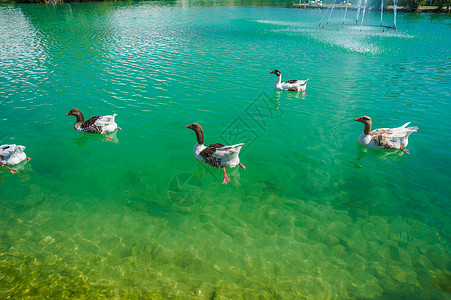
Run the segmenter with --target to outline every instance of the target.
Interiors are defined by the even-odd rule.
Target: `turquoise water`
[[[451,299],[450,219],[451,165],[447,119],[450,114],[451,52],[451,19],[447,15],[398,14],[398,32],[371,27],[317,27],[325,11],[287,9],[276,2],[246,2],[169,1],[163,2],[116,2],[51,5],[0,5],[0,144],[23,144],[32,160],[13,176],[5,167],[0,170],[0,298],[10,298],[136,299],[140,298],[253,299],[325,299]],[[204,128],[206,143],[245,143],[240,159],[247,169],[230,169],[231,183],[221,186],[222,172],[198,163],[192,155],[196,135],[184,127],[198,121]],[[374,127],[397,127],[409,121],[420,129],[410,137],[410,156],[400,152],[364,148],[356,143],[364,125],[352,120],[365,114],[372,117]],[[78,133],[73,130],[74,118],[65,115],[74,106],[87,116],[117,113],[117,124],[124,129],[116,133],[112,143],[101,136]],[[305,96],[273,90],[275,68],[281,69],[283,79],[310,79]],[[367,14],[367,24],[378,24],[378,14]],[[330,22],[337,25],[343,19],[338,13]],[[393,15],[386,13],[385,21],[389,24]]]

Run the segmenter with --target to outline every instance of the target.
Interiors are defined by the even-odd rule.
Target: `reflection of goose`
[[[359,118],[355,119],[355,121],[361,122],[365,125],[364,129],[364,133],[359,136],[358,141],[361,144],[372,148],[395,149],[399,149],[403,151],[408,154],[410,154],[408,150],[404,148],[408,146],[408,138],[410,134],[418,130],[418,126],[410,127],[406,127],[411,123],[409,122],[400,127],[396,128],[382,128],[371,131],[372,119],[368,116],[364,116]]]
[[[120,129],[115,122],[115,117],[117,114],[101,116],[96,116],[92,117],[85,121],[82,112],[76,108],[72,108],[70,112],[65,115],[73,115],[77,117],[74,127],[76,131],[98,134],[103,134],[107,140],[111,141],[113,139],[105,134],[108,132],[112,132],[116,129]]]
[[[226,173],[225,168],[232,168],[238,165],[244,170],[245,166],[240,163],[239,154],[243,143],[238,144],[230,146],[226,146],[220,143],[212,144],[207,147],[204,144],[204,138],[203,131],[201,127],[198,123],[194,123],[186,127],[192,130],[196,133],[197,143],[194,148],[194,154],[196,158],[200,161],[208,164],[214,167],[220,168],[223,170],[223,174],[224,178],[222,184],[226,184],[230,181],[230,177]]]
[[[281,82],[281,71],[277,69],[274,70],[269,73],[274,74],[277,76],[276,84],[275,82],[274,87],[279,90],[290,91],[295,91],[304,93],[305,89],[306,91],[306,86],[309,79],[305,80],[291,80],[283,82]]]
[[[29,161],[31,158],[27,157],[24,151],[25,147],[21,145],[18,145],[12,144],[10,145],[4,145],[0,146],[0,166],[4,166],[9,169],[12,174],[18,172],[18,169],[14,169],[9,167],[8,165],[16,165],[25,160]]]

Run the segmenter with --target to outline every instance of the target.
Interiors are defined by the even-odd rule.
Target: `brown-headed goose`
[[[410,134],[418,130],[418,126],[406,127],[411,123],[409,122],[400,127],[396,128],[384,128],[376,129],[371,131],[372,121],[370,117],[366,116],[361,117],[354,120],[360,122],[365,125],[364,129],[364,133],[359,136],[358,141],[362,145],[373,148],[394,149],[399,149],[403,151],[408,154],[410,154],[408,150],[404,148],[408,146],[408,138]]]
[[[85,121],[82,113],[78,108],[73,108],[65,115],[72,115],[76,116],[76,121],[74,127],[76,131],[91,133],[98,134],[103,134],[107,140],[111,141],[113,139],[105,134],[108,132],[113,132],[116,128],[120,130],[121,128],[117,126],[115,122],[115,118],[117,114],[101,116],[94,116]]]
[[[208,164],[211,166],[222,169],[224,178],[222,184],[226,184],[230,182],[230,178],[227,174],[225,168],[232,168],[238,165],[245,171],[245,166],[240,163],[239,153],[243,144],[243,143],[238,144],[230,146],[226,146],[220,143],[212,144],[207,147],[204,144],[204,137],[202,127],[198,123],[194,123],[186,127],[196,132],[197,143],[194,147],[194,156],[200,161]]]
[[[283,82],[281,80],[281,71],[277,69],[274,70],[269,73],[274,74],[277,76],[276,84],[275,82],[274,87],[279,90],[288,91],[294,91],[301,92],[305,95],[306,86],[309,79],[305,80],[291,80]]]
[[[24,151],[25,150],[25,146],[13,144],[9,144],[11,145],[1,145],[0,148],[0,166],[3,166],[9,169],[12,174],[18,172],[18,169],[11,168],[7,165],[16,165],[25,160],[29,161],[31,158],[27,157]]]

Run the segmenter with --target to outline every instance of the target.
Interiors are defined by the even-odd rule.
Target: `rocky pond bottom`
[[[381,299],[407,297],[426,299],[438,297],[449,290],[450,274],[443,264],[449,256],[445,241],[422,222],[395,216],[365,216],[334,208],[329,205],[294,199],[267,193],[268,183],[261,181],[256,186],[263,192],[246,197],[239,190],[229,193],[214,188],[215,195],[203,194],[202,201],[184,208],[171,205],[166,194],[153,195],[153,199],[167,204],[166,211],[160,217],[158,209],[149,207],[149,202],[131,194],[144,195],[144,190],[124,189],[123,193],[134,202],[106,204],[97,199],[75,203],[69,198],[59,198],[35,187],[22,206],[3,202],[0,212],[2,239],[0,250],[0,297],[5,298],[49,297],[62,299],[75,298],[135,299],[141,297],[157,299],[176,298],[230,298],[237,299],[260,298],[269,299],[282,298],[348,298]],[[43,194],[50,200],[41,201]],[[220,204],[214,199],[224,199]]]
[[[47,5],[25,4],[0,4],[0,144],[23,144],[32,160],[20,166],[20,173],[14,174],[0,167],[0,299],[385,299],[451,299],[450,213],[451,177],[451,151],[447,144],[451,139],[445,118],[450,115],[451,28],[449,15],[398,14],[397,31],[381,30],[379,13],[366,12],[364,27],[342,26],[344,11],[330,17],[330,26],[318,27],[326,11],[292,9],[277,0],[233,1],[109,1]],[[222,173],[194,159],[195,134],[185,127],[194,122],[202,124],[206,143],[244,144],[240,157],[246,168],[229,170],[230,184],[221,186]],[[409,137],[410,156],[398,150],[367,149],[356,142],[364,127],[353,119],[366,115],[372,118],[374,128],[397,127],[408,122],[420,129]],[[87,117],[117,113],[116,122],[121,128],[110,143],[103,136],[74,132],[74,118],[65,114],[77,107]],[[275,90],[274,68],[282,71],[282,80],[309,78],[306,95]],[[393,14],[384,13],[384,23],[393,20]]]

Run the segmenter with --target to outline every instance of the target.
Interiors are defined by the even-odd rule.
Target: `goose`
[[[222,184],[226,184],[230,182],[230,178],[227,174],[225,168],[232,168],[238,165],[244,170],[247,168],[244,165],[240,163],[239,155],[241,148],[244,143],[228,146],[218,143],[212,144],[207,147],[204,144],[204,136],[203,131],[201,125],[197,123],[194,123],[186,127],[192,130],[196,133],[197,142],[195,146],[193,151],[196,159],[209,165],[223,170],[223,178]]]
[[[9,169],[12,174],[17,173],[18,169],[11,168],[7,165],[16,165],[25,160],[29,161],[31,158],[27,157],[24,151],[25,150],[25,146],[13,144],[7,145],[6,144],[0,146],[0,166],[3,166]]]
[[[76,131],[84,132],[98,134],[103,134],[107,140],[111,141],[113,139],[105,134],[108,132],[113,132],[116,128],[120,130],[122,129],[115,124],[115,118],[117,114],[101,116],[94,116],[85,121],[82,112],[76,108],[72,108],[69,113],[66,114],[67,116],[72,115],[76,116],[76,121],[74,127]]]
[[[277,76],[276,84],[275,82],[274,87],[279,90],[288,91],[294,91],[301,92],[305,95],[306,86],[309,79],[305,80],[290,80],[283,82],[281,82],[281,71],[277,69],[274,70],[269,73],[274,74]]]
[[[404,147],[407,147],[410,134],[418,130],[418,126],[407,127],[411,122],[406,123],[400,127],[396,128],[384,128],[376,129],[371,131],[372,121],[370,117],[366,116],[361,117],[354,120],[360,122],[365,125],[364,129],[364,133],[359,136],[358,141],[362,145],[373,148],[394,149],[399,149],[408,154],[411,153]]]

